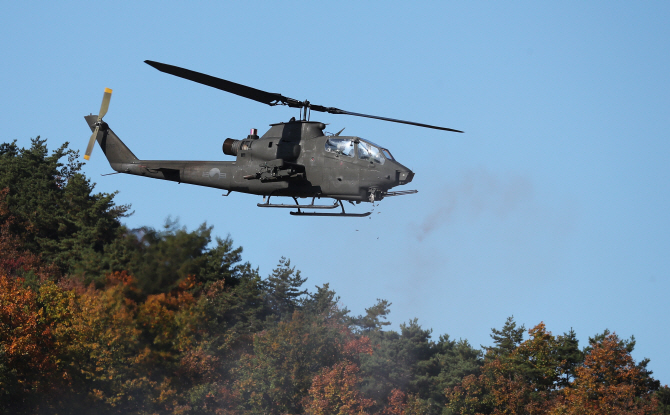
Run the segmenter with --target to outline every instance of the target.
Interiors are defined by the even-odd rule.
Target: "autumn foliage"
[[[597,413],[610,414],[644,414],[653,413],[658,404],[650,394],[647,381],[618,337],[614,334],[607,334],[603,340],[596,343],[586,356],[582,366],[577,368],[574,382],[563,391],[560,403],[553,408],[552,413],[559,414]]]
[[[540,323],[528,331],[529,339],[516,346],[507,354],[497,354],[491,350],[479,376],[470,375],[463,380],[462,384],[446,391],[452,413],[465,414],[646,414],[655,413],[658,403],[652,393],[659,385],[643,373],[643,368],[636,366],[624,341],[620,340],[615,334],[607,334],[598,341],[594,341],[584,354],[584,359],[573,369],[566,365],[565,349],[561,350],[560,345],[565,342],[566,336],[554,336]],[[565,381],[567,375],[571,381]]]
[[[326,283],[310,293],[303,285],[307,279],[284,257],[266,279],[241,258],[242,248],[234,246],[231,238],[211,238],[212,228],[205,224],[190,232],[168,218],[164,229],[127,229],[120,221],[129,207],[114,205],[113,194],[93,193],[93,184],[81,174],[76,152],[63,146],[49,155],[45,140],[35,139],[28,150],[11,143],[0,144],[0,413],[25,414],[311,414],[630,414],[669,413],[670,390],[652,378],[646,360],[636,364],[630,355],[635,341],[623,340],[608,331],[591,339],[587,347],[580,350],[574,331],[555,336],[541,323],[527,331],[509,318],[502,330],[492,330],[493,346],[479,350],[464,340],[453,340],[444,334],[437,340],[415,320],[400,325],[400,331],[386,330],[390,302],[381,299],[359,316],[352,315]]]
[[[335,414],[342,415],[353,415],[364,414],[373,404],[372,400],[363,397],[359,388],[361,381],[359,374],[360,369],[354,362],[343,361],[323,370],[312,381],[306,401],[305,410],[306,414],[321,415]]]

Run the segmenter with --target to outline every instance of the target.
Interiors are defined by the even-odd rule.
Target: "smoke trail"
[[[417,241],[421,241],[441,226],[449,225],[456,214],[462,214],[471,219],[476,219],[485,214],[494,214],[500,218],[504,218],[530,200],[533,194],[533,186],[528,178],[520,175],[501,178],[483,169],[477,169],[465,173],[459,183],[448,184],[439,192],[440,196],[435,203],[435,208],[415,229]]]

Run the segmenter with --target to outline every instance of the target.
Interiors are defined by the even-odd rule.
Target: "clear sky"
[[[140,159],[226,160],[220,149],[224,138],[244,138],[252,127],[263,133],[269,125],[299,115],[296,109],[267,106],[162,73],[143,63],[147,59],[172,64],[298,99],[352,111],[464,129],[463,135],[361,118],[316,113],[311,117],[329,124],[327,130],[366,138],[385,146],[417,175],[407,188],[418,189],[419,194],[383,200],[370,218],[292,218],[286,210],[256,208],[261,197],[241,194],[221,197],[222,191],[125,175],[99,176],[112,171],[97,145],[84,170],[104,193],[118,190],[117,204],[132,204],[135,214],[126,220],[127,226],[161,226],[170,214],[191,230],[206,221],[220,237],[229,234],[265,277],[284,255],[307,277],[310,288],[327,282],[356,315],[382,298],[392,302],[392,328],[415,317],[437,337],[441,334],[467,339],[476,346],[490,344],[490,328],[500,328],[508,315],[530,328],[542,320],[555,335],[574,328],[583,347],[589,337],[608,328],[623,337],[637,337],[636,360],[648,357],[656,378],[669,384],[670,198],[670,3],[662,1],[456,2],[339,1],[335,2],[7,2],[0,5],[0,139],[28,146],[30,137],[45,136],[52,150],[67,140],[83,154],[90,132],[82,116],[98,111],[105,86],[114,90],[106,121]]]

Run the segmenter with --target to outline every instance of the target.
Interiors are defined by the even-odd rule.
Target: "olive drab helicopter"
[[[272,106],[283,105],[300,109],[301,119],[272,124],[267,132],[259,137],[256,129],[252,129],[247,137],[239,140],[228,138],[222,143],[223,154],[236,157],[234,161],[199,161],[139,160],[103,120],[109,106],[112,90],[106,87],[99,114],[84,116],[92,132],[84,158],[89,160],[96,140],[116,173],[122,173],[222,189],[230,192],[240,192],[264,196],[258,207],[297,209],[291,215],[314,216],[364,217],[372,213],[346,213],[342,201],[354,204],[379,201],[386,197],[413,194],[416,190],[390,191],[395,187],[412,182],[414,173],[395,159],[387,149],[357,136],[341,136],[342,130],[335,134],[324,132],[325,124],[309,120],[311,111],[358,116],[459,133],[463,131],[430,125],[351,112],[292,99],[277,93],[267,92],[183,68],[147,60],[145,62],[160,71]],[[281,204],[269,203],[272,196],[292,197],[295,204]],[[316,199],[333,198],[332,204],[315,204]],[[300,204],[297,198],[311,198],[311,203]],[[334,213],[323,211],[340,207],[341,211]]]

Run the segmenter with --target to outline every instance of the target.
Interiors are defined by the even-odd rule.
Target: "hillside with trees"
[[[413,319],[392,330],[387,319],[391,304],[382,298],[362,315],[352,315],[328,284],[309,288],[308,280],[288,258],[281,258],[269,276],[260,276],[257,268],[242,259],[243,250],[229,238],[217,238],[206,223],[191,231],[168,219],[163,229],[129,229],[122,224],[130,206],[115,205],[114,194],[96,193],[90,180],[82,174],[77,152],[64,145],[50,153],[40,137],[23,149],[14,142],[0,145],[0,412],[15,414],[395,414],[670,414],[670,389],[653,378],[646,359],[636,363],[631,356],[636,342],[606,330],[591,337],[587,345],[579,346],[575,332],[555,335],[541,322],[528,330],[509,317],[501,328],[491,330],[491,346],[477,347],[444,334],[436,338]]]

